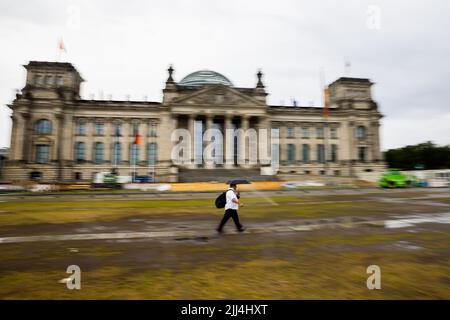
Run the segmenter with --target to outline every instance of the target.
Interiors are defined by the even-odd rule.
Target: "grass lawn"
[[[199,245],[181,244],[174,246],[143,242],[129,244],[97,243],[93,246],[88,243],[74,243],[38,244],[26,244],[6,245],[3,258],[15,260],[21,270],[10,270],[0,273],[0,298],[101,299],[335,299],[407,299],[450,298],[449,281],[449,256],[439,254],[449,246],[449,238],[441,234],[425,233],[418,235],[399,233],[388,233],[381,235],[361,233],[349,235],[311,235],[282,238],[239,239],[235,238],[227,242]],[[69,290],[57,280],[67,277],[64,269],[70,264],[78,264],[82,270],[81,290]],[[366,268],[373,264],[379,265],[382,273],[382,290],[369,291],[366,286]],[[401,241],[407,241],[428,250],[402,250],[394,246]],[[28,250],[33,250],[33,260],[25,267]],[[67,247],[74,246],[79,249],[79,253],[70,253]]]
[[[182,216],[198,215],[202,216],[220,216],[223,211],[214,207],[214,199],[168,200],[132,200],[126,199],[122,201],[90,200],[83,199],[78,201],[71,199],[67,200],[35,199],[36,200],[0,202],[0,227],[6,227],[44,223],[53,224],[61,224],[75,222],[113,221],[135,216],[147,217]],[[247,205],[241,209],[241,215],[251,219],[285,219],[307,217],[325,217],[375,214],[408,212],[412,207],[401,203],[383,203],[369,197],[351,195],[329,196],[313,196],[303,195],[299,197],[289,196],[282,196],[270,198],[245,198],[243,202]],[[414,203],[414,208],[426,210],[430,207]]]
[[[450,237],[445,225],[421,226],[417,228],[401,229],[361,226],[356,228],[324,229],[305,232],[270,233],[231,235],[210,238],[204,242],[168,240],[89,240],[0,244],[0,299],[251,299],[450,299]],[[41,223],[54,228],[74,222],[94,225],[113,220],[119,225],[131,217],[155,218],[160,219],[173,217],[188,222],[195,218],[205,219],[211,215],[216,222],[223,212],[213,206],[214,199],[168,200],[138,200],[106,201],[65,199],[33,199],[0,203],[0,231],[8,229],[23,231],[20,227],[34,225],[41,231]],[[246,205],[241,211],[241,217],[247,221],[276,222],[299,218],[375,215],[420,212],[448,212],[447,206],[433,206],[432,202],[447,203],[449,197],[434,198],[427,204],[412,200],[387,202],[371,195],[319,196],[302,195],[298,197],[280,196],[269,199],[259,198],[244,198]],[[69,290],[59,280],[67,277],[66,268],[72,264],[79,265],[82,271],[82,290]],[[369,291],[366,286],[366,268],[370,265],[379,265],[382,273],[382,290]]]

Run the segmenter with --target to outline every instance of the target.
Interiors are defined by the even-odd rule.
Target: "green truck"
[[[379,186],[386,188],[409,187],[418,186],[419,182],[415,176],[402,173],[397,169],[391,169],[386,172],[382,174],[379,180]]]

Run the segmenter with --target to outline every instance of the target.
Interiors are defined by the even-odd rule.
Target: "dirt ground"
[[[0,299],[7,299],[437,299],[450,299],[450,193],[448,189],[407,189],[402,191],[358,190],[343,193],[331,191],[241,194],[246,206],[240,210],[241,221],[248,229],[242,234],[236,233],[231,219],[222,236],[214,231],[223,213],[213,207],[213,200],[203,195],[197,198],[180,195],[179,200],[162,196],[155,199],[85,197],[2,197],[0,204]],[[63,280],[70,276],[66,270],[72,264],[81,268],[81,290],[69,290]],[[378,265],[381,271],[381,290],[367,289],[367,266]]]

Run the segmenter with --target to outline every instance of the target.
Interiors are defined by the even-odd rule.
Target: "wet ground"
[[[240,212],[241,221],[248,229],[243,233],[236,233],[231,219],[222,236],[213,231],[223,214],[212,206],[211,193],[194,196],[179,195],[179,200],[162,196],[150,200],[141,198],[106,200],[100,195],[91,199],[71,197],[2,197],[0,205],[0,298],[83,298],[206,299],[300,299],[304,298],[325,299],[335,298],[360,299],[450,298],[450,193],[448,189],[362,190],[349,191],[319,190],[312,192],[268,192],[242,195],[247,205]],[[66,272],[68,265],[78,265],[82,272],[82,290],[68,290],[63,280],[69,276]],[[382,290],[368,290],[366,285],[368,265],[380,266],[382,277]]]

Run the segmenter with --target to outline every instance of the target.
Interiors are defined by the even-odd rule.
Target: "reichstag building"
[[[242,88],[234,85],[228,78],[217,72],[205,70],[193,72],[177,82],[170,66],[161,102],[81,99],[80,86],[84,80],[72,63],[31,61],[24,66],[27,72],[26,83],[10,105],[13,121],[10,153],[5,165],[3,179],[8,182],[35,180],[43,182],[91,182],[96,173],[116,170],[120,175],[150,176],[153,181],[160,182],[207,181],[238,176],[260,179],[302,178],[313,175],[356,176],[361,172],[380,171],[384,168],[380,146],[379,130],[381,115],[371,93],[372,82],[368,79],[342,77],[329,85],[329,114],[325,122],[322,107],[268,105],[261,71],[257,73],[254,87]],[[171,152],[174,144],[170,136],[175,129],[182,128],[193,131],[196,126],[205,130],[210,128],[227,129],[264,129],[279,128],[279,168],[267,176],[262,163],[243,164],[234,162],[209,166],[196,163],[176,164],[172,161]]]

